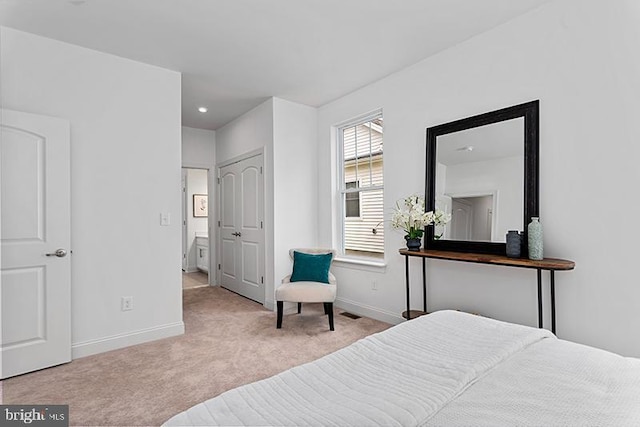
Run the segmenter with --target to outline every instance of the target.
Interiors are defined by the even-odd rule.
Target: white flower
[[[425,227],[432,224],[439,225],[444,225],[450,221],[451,216],[439,210],[425,212],[425,202],[423,198],[417,195],[413,195],[405,198],[404,200],[396,202],[396,207],[392,216],[391,222],[392,228],[404,230],[409,238],[417,238],[422,236]]]
[[[451,219],[451,214],[446,213],[440,210],[436,210],[433,217],[433,224],[437,226],[444,225],[446,225]]]

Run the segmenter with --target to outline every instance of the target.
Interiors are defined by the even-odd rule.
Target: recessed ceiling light
[[[206,113],[208,110],[208,108],[206,107],[200,107],[199,106],[198,111],[202,113]]]

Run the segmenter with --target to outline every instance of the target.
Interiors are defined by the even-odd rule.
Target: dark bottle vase
[[[421,246],[421,239],[420,237],[416,238],[411,238],[407,236],[405,236],[406,244],[408,250],[413,251],[419,251]]]
[[[506,256],[514,258],[519,258],[521,255],[522,237],[519,232],[514,230],[509,230],[506,235]]]

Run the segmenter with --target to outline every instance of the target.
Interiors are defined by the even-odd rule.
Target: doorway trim
[[[214,257],[212,255],[212,238],[217,238],[217,234],[212,231],[216,228],[212,226],[212,221],[214,221],[215,216],[211,205],[212,195],[212,190],[216,188],[212,171],[212,166],[208,164],[196,162],[182,162],[181,169],[181,174],[183,169],[201,169],[207,171],[207,189],[209,197],[209,207],[207,219],[208,235],[209,236],[208,243],[209,268],[208,277],[208,285],[213,287],[212,278],[212,269],[214,265],[212,262]],[[181,197],[184,197],[183,191],[181,185]],[[181,223],[181,230],[183,226]],[[184,242],[184,236],[182,238]]]

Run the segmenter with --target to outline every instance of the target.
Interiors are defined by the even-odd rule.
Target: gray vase
[[[539,221],[539,217],[532,217],[532,220],[529,224],[527,228],[528,238],[528,251],[529,259],[534,260],[543,260],[543,236],[542,225]]]
[[[515,230],[509,230],[506,235],[506,256],[514,258],[519,258],[521,255],[521,236],[519,232]]]

